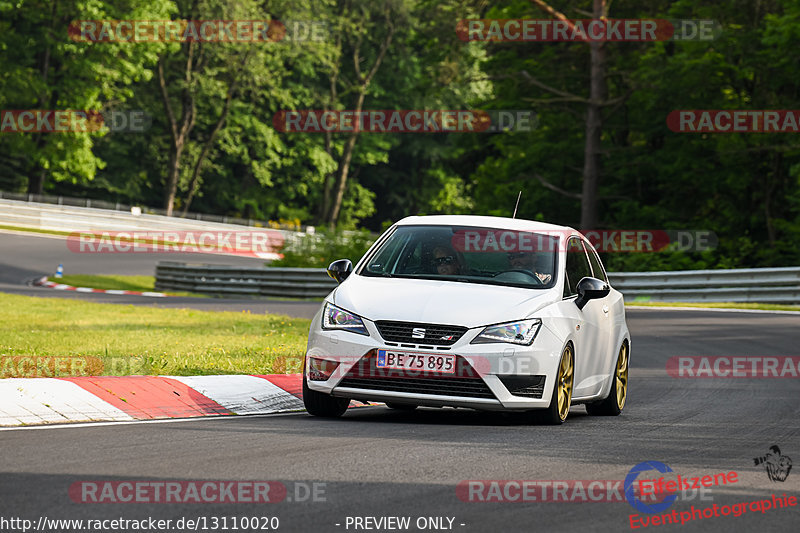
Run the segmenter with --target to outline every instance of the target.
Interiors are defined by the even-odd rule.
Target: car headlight
[[[524,320],[489,326],[484,329],[470,344],[497,343],[510,343],[520,345],[530,345],[533,341],[541,325],[541,319],[529,319]]]
[[[369,334],[360,316],[348,312],[330,303],[326,303],[323,313],[322,328],[328,330],[343,330],[369,336]]]

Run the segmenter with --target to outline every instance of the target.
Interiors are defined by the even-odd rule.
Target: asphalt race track
[[[665,361],[673,355],[799,355],[800,315],[633,309],[627,313],[633,341],[628,404],[622,416],[610,418],[588,417],[583,407],[574,407],[565,425],[557,427],[529,425],[523,417],[447,409],[426,409],[407,414],[382,407],[353,408],[340,420],[323,420],[304,414],[0,431],[0,516],[15,516],[36,522],[40,517],[79,519],[196,519],[203,516],[210,531],[213,517],[279,517],[279,531],[419,531],[416,521],[422,517],[443,517],[444,530],[467,531],[630,531],[629,516],[638,512],[626,502],[472,502],[459,500],[455,488],[463,480],[624,480],[631,467],[643,461],[661,461],[686,478],[735,471],[738,481],[689,500],[678,500],[664,513],[768,499],[775,495],[800,496],[800,474],[796,465],[784,482],[770,481],[763,466],[754,466],[754,458],[765,455],[771,445],[779,445],[782,453],[800,462],[800,381],[796,379],[678,379],[666,375]],[[287,489],[287,498],[279,503],[244,504],[174,503],[74,503],[67,492],[75,481],[281,481]],[[647,531],[796,531],[800,518],[800,506],[690,521],[683,525],[651,525]],[[356,517],[410,517],[409,529],[354,528]],[[314,483],[321,483],[316,502],[305,498]]]

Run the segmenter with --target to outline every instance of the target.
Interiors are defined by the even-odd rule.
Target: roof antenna
[[[517,211],[519,203],[521,196],[522,191],[520,189],[518,196],[514,210],[512,217],[513,220],[516,216]]]

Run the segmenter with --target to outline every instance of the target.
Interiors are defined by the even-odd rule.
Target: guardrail
[[[305,268],[280,268],[274,267],[254,268],[178,263],[180,262],[158,262],[156,269],[156,281],[155,286],[157,290],[186,291],[220,296],[235,295],[256,297],[261,296],[303,298],[322,298],[336,286],[336,282],[328,276],[325,269]]]
[[[628,302],[636,300],[672,302],[719,302],[800,304],[800,267],[786,267],[782,268],[764,268],[633,273],[608,273],[613,286],[624,294]]]
[[[701,302],[746,302],[800,304],[800,267],[779,268],[714,270],[634,273],[609,273],[611,284],[623,293],[628,301]],[[310,298],[322,298],[336,286],[336,282],[328,277],[324,268],[245,268],[172,262],[160,262],[156,269],[156,290],[176,290],[218,295],[233,295]]]
[[[104,211],[115,211],[125,215],[134,212],[140,212],[144,215],[166,216],[166,209],[131,205],[118,202],[111,202],[86,198],[81,198],[0,191],[0,200],[4,199],[20,203],[31,204],[35,209],[39,203],[39,208],[46,206],[60,206],[78,208],[89,208]],[[289,227],[268,221],[241,218],[218,215],[205,214],[192,212],[184,213],[177,211],[168,219],[186,222],[191,221],[208,222],[220,224],[230,224],[255,227],[266,227],[274,229],[284,229],[305,231],[305,227],[297,227],[293,224]],[[309,232],[313,234],[313,227]]]
[[[211,230],[241,231],[252,229],[252,226],[189,219],[141,213],[137,214],[109,209],[48,204],[5,199],[0,199],[0,225],[7,225],[68,232],[115,231],[159,231],[172,230],[176,231]],[[284,230],[270,229],[270,231],[280,231],[285,237],[295,233]]]

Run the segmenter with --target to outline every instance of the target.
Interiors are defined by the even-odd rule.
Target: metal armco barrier
[[[31,216],[38,210],[45,212],[84,214],[89,216],[106,215],[111,211],[124,216],[131,213],[131,209],[141,209],[143,216],[151,215],[166,216],[166,210],[157,208],[130,205],[117,202],[110,202],[85,198],[79,198],[21,193],[0,192],[0,206],[0,216],[7,216],[15,222],[21,223],[40,222]],[[267,221],[263,221],[218,215],[205,214],[190,212],[185,214],[181,213],[168,218],[172,221],[177,221],[183,223],[195,222],[239,225],[261,227],[272,227]],[[14,220],[13,211],[25,206],[29,208],[26,213],[20,213]],[[51,229],[64,229],[60,227]]]
[[[102,209],[94,207],[83,207],[19,201],[0,198],[0,225],[6,225],[67,232],[116,231],[196,231],[209,230],[232,231],[246,231],[254,228],[255,221],[222,217],[216,217],[220,221],[200,220],[143,213],[136,215],[128,211],[118,211],[111,209]],[[266,228],[262,226],[255,227],[281,232],[288,239],[298,232]],[[111,205],[103,202],[95,201],[91,205]],[[233,224],[239,222],[244,224]]]
[[[800,267],[787,267],[783,268],[765,268],[634,273],[608,273],[613,286],[624,294],[628,303],[635,301],[692,302],[708,302],[771,303],[794,304],[800,303]]]
[[[156,288],[160,290],[185,291],[222,296],[236,295],[257,297],[261,296],[303,298],[323,298],[338,284],[327,275],[326,269],[306,268],[247,268],[226,266],[191,264],[175,262],[159,262],[156,268]]]
[[[628,303],[640,301],[689,302],[746,302],[800,304],[800,267],[775,268],[629,273],[609,273],[611,284],[624,294]],[[336,282],[328,277],[324,268],[247,268],[167,262],[159,262],[156,271],[156,290],[176,290],[219,295],[235,295],[310,298],[322,298],[336,286]]]

